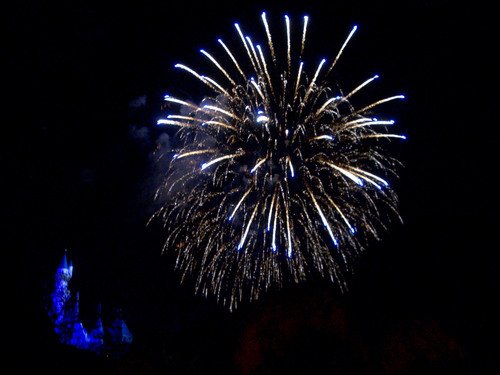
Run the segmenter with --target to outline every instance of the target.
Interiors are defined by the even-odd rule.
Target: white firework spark
[[[296,56],[293,49],[291,21],[285,16],[286,46],[277,49],[266,15],[261,13],[268,46],[263,47],[244,34],[238,23],[234,25],[241,44],[241,59],[219,38],[222,51],[218,56],[201,49],[201,53],[215,68],[219,81],[182,64],[175,65],[207,86],[214,93],[203,100],[208,104],[198,105],[167,95],[165,101],[183,107],[183,115],[173,114],[159,120],[157,124],[178,127],[179,139],[182,145],[172,159],[169,171],[159,191],[167,196],[166,204],[154,215],[162,219],[168,232],[165,248],[177,252],[177,266],[184,275],[196,274],[196,290],[205,295],[213,294],[232,309],[244,298],[252,300],[273,285],[280,286],[287,280],[298,282],[315,273],[329,278],[344,289],[343,273],[349,271],[349,263],[370,237],[378,238],[378,231],[385,226],[387,213],[393,212],[399,218],[396,209],[397,200],[386,179],[395,177],[396,160],[385,155],[384,144],[391,138],[406,138],[398,134],[387,133],[386,128],[395,125],[393,120],[379,120],[370,115],[371,109],[386,102],[404,98],[400,95],[377,100],[359,109],[354,109],[348,100],[375,80],[377,75],[363,82],[347,94],[334,96],[326,80],[358,27],[353,28],[333,60],[322,59],[316,67],[312,79],[308,80],[302,58],[305,46],[309,17],[304,17]]]

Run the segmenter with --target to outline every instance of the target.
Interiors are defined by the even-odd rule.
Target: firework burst
[[[155,216],[161,218],[168,232],[165,248],[177,252],[177,267],[184,276],[194,275],[197,293],[212,294],[232,309],[244,298],[252,301],[271,286],[280,286],[287,280],[298,282],[315,273],[330,279],[344,289],[344,274],[349,271],[349,264],[370,237],[377,237],[392,212],[397,216],[395,195],[387,182],[396,176],[397,161],[385,154],[384,146],[389,139],[406,137],[388,132],[394,121],[373,117],[372,109],[386,102],[404,98],[400,95],[381,99],[356,110],[350,103],[350,98],[379,76],[371,77],[346,94],[333,90],[326,80],[358,27],[353,28],[333,60],[320,60],[309,79],[302,59],[308,28],[308,16],[304,17],[296,49],[292,47],[292,30],[289,17],[285,16],[286,45],[275,44],[264,12],[262,20],[267,40],[266,47],[254,43],[242,30],[238,24],[234,24],[240,44],[236,53],[219,38],[220,52],[216,57],[205,50],[200,50],[218,76],[209,77],[183,64],[174,65],[207,86],[213,92],[199,104],[167,95],[164,101],[181,109],[158,121],[159,125],[178,127],[178,140],[181,145],[172,158],[167,176],[157,193],[166,196],[166,202]]]

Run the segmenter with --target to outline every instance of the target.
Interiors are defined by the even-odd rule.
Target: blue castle
[[[55,287],[52,296],[51,316],[53,317],[55,331],[58,336],[61,343],[84,350],[88,350],[96,352],[130,345],[133,340],[133,336],[121,316],[117,316],[108,326],[104,327],[101,315],[101,308],[99,304],[97,318],[94,326],[88,329],[83,325],[80,319],[79,306],[79,292],[72,294],[70,288],[70,282],[73,276],[73,266],[72,261],[68,262],[66,251],[55,275]]]

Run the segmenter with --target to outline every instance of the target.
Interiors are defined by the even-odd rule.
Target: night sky
[[[5,12],[9,30],[6,78],[15,78],[16,85],[5,94],[14,100],[14,118],[4,123],[4,131],[14,130],[14,135],[3,138],[8,145],[8,164],[4,182],[11,191],[3,197],[8,225],[3,250],[16,257],[12,267],[6,260],[3,267],[13,274],[7,287],[15,293],[15,305],[5,302],[15,319],[4,323],[14,335],[8,342],[18,373],[32,373],[47,369],[55,373],[113,374],[312,373],[359,374],[500,374],[498,327],[500,285],[498,163],[498,92],[493,81],[499,74],[492,54],[498,48],[492,11],[477,1],[460,6],[451,1],[372,2],[346,1],[249,2],[224,5],[222,1],[190,2],[59,2],[19,1],[14,9]],[[197,67],[200,47],[216,51],[216,38],[234,36],[232,23],[239,22],[248,34],[263,37],[260,13],[265,9],[276,33],[286,12],[297,25],[305,13],[310,16],[309,42],[306,53],[311,65],[322,58],[335,55],[354,23],[360,27],[339,65],[334,80],[342,87],[353,87],[377,72],[382,78],[367,94],[375,98],[405,93],[407,100],[382,108],[395,119],[408,139],[398,151],[404,165],[397,185],[404,224],[392,223],[380,242],[372,242],[355,267],[355,273],[349,279],[349,291],[342,295],[326,281],[316,280],[267,293],[260,300],[230,313],[211,298],[195,296],[189,283],[180,287],[171,256],[161,254],[165,232],[158,226],[145,224],[158,205],[152,199],[163,168],[155,163],[154,150],[170,148],[170,139],[156,127],[164,93],[175,91],[194,101],[203,98],[201,85],[172,68],[178,61]],[[80,290],[81,320],[93,323],[98,303],[102,303],[104,320],[119,308],[135,338],[131,351],[119,358],[105,358],[59,345],[46,310],[54,282],[54,273],[66,249],[75,264],[74,288]]]

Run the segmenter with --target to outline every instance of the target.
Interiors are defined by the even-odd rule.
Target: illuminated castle
[[[98,316],[96,322],[92,328],[88,329],[82,324],[79,314],[79,291],[73,296],[70,290],[69,284],[73,275],[73,265],[71,261],[68,263],[67,257],[65,252],[61,263],[56,272],[55,277],[55,288],[52,294],[52,302],[51,311],[54,323],[54,329],[61,343],[75,347],[79,349],[88,350],[99,352],[103,350],[130,344],[133,340],[133,336],[122,318],[118,317],[105,329],[102,321],[100,304],[98,310]]]

